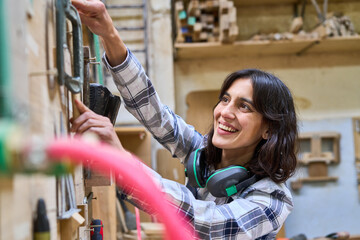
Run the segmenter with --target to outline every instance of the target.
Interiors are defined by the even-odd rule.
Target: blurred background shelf
[[[276,55],[301,55],[307,53],[311,54],[312,53],[349,53],[360,52],[360,37],[357,36],[353,37],[338,37],[323,39],[300,40],[260,41],[238,41],[231,44],[224,44],[217,42],[195,43],[175,43],[175,49],[176,53],[175,60],[190,59],[210,58],[223,57],[256,56],[254,57]]]
[[[235,5],[239,7],[242,6],[247,6],[272,5],[280,5],[295,4],[299,4],[303,1],[301,0],[254,0],[250,1],[246,0],[233,0],[234,4]],[[335,3],[356,2],[356,0],[333,0],[330,2]],[[324,1],[322,0],[316,2],[321,3]],[[311,3],[311,1],[309,0],[306,2]]]

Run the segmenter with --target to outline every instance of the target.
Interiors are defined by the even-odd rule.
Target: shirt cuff
[[[124,69],[129,65],[130,57],[130,51],[127,47],[126,58],[121,64],[115,66],[111,66],[107,58],[106,53],[105,51],[102,58],[102,60],[105,65],[105,66],[109,71],[116,72],[120,71]]]

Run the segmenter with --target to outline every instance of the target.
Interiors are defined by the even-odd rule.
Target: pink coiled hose
[[[194,239],[191,235],[193,229],[182,221],[183,217],[178,215],[174,207],[166,200],[166,196],[153,181],[149,174],[145,172],[144,167],[139,164],[138,160],[135,156],[131,156],[105,144],[95,143],[89,143],[77,138],[65,138],[55,140],[47,146],[46,151],[49,158],[54,161],[70,161],[76,164],[81,164],[90,167],[89,162],[97,162],[95,170],[109,175],[109,170],[115,173],[117,185],[122,186],[127,185],[137,189],[133,193],[136,198],[140,199],[150,206],[157,215],[158,220],[163,223],[165,227],[165,238],[168,240],[181,240]]]

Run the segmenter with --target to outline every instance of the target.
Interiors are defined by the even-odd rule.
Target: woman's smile
[[[221,134],[229,134],[234,133],[240,131],[235,128],[229,125],[224,123],[224,124],[219,122],[218,126],[217,130],[218,128],[218,133]]]

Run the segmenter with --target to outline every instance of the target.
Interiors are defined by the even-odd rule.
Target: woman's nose
[[[233,119],[235,118],[234,109],[233,105],[232,104],[228,104],[226,107],[225,105],[221,112],[222,117],[226,118]]]

